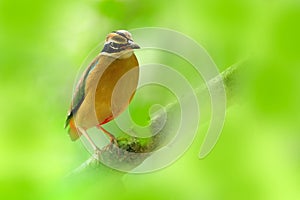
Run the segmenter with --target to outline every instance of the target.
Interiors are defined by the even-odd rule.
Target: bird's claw
[[[101,155],[105,152],[109,152],[108,151],[111,153],[112,153],[116,151],[118,155],[120,154],[120,150],[119,145],[116,139],[114,138],[111,139],[109,144],[105,146],[101,149],[98,148],[94,150],[93,156],[96,160],[101,161],[99,160],[103,160],[103,156]]]

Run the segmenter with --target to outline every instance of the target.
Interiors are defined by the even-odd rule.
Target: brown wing
[[[86,69],[79,80],[74,91],[74,93],[72,99],[70,108],[68,112],[67,118],[65,124],[65,128],[69,126],[70,121],[75,113],[77,112],[85,97],[85,87],[87,78],[89,74],[94,68],[97,64],[100,56],[98,55],[91,63]]]

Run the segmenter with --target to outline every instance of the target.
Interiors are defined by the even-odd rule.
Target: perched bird
[[[112,120],[125,110],[132,98],[137,87],[139,76],[139,64],[133,50],[141,48],[136,44],[135,44],[130,33],[124,30],[118,30],[108,34],[106,38],[104,46],[101,52],[90,64],[86,69],[78,82],[74,92],[71,104],[66,121],[65,128],[69,127],[68,131],[70,136],[73,141],[78,139],[82,135],[86,138],[94,150],[98,150],[98,148],[86,132],[88,128],[96,127],[103,131],[110,139],[111,143],[116,143],[116,140],[114,136],[102,127],[102,125]]]

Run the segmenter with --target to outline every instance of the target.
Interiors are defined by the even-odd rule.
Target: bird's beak
[[[132,49],[140,49],[140,46],[135,43],[134,42],[129,40],[128,43],[129,44],[125,47]]]

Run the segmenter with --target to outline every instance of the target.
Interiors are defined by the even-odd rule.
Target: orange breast
[[[98,83],[95,94],[95,109],[99,124],[103,124],[109,122],[123,112],[126,108],[130,102],[133,96],[138,84],[139,73],[138,62],[134,54],[132,56],[126,59],[117,59],[112,62],[103,73]]]
[[[133,53],[131,56],[125,59],[117,59],[106,56],[101,56],[98,63],[88,76],[85,88],[85,98],[75,116],[75,125],[87,129],[100,124],[104,124],[112,120],[124,111],[130,102],[138,85],[139,73],[138,62],[136,57]]]

